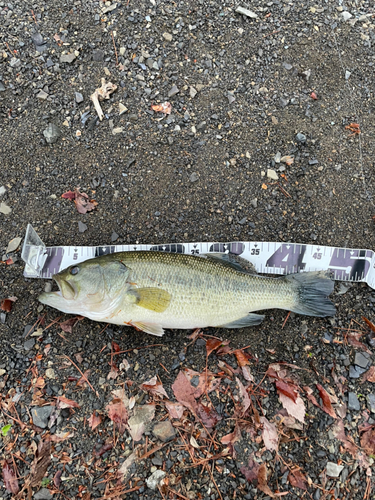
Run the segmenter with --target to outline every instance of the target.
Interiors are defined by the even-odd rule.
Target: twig
[[[31,10],[32,16],[36,25],[38,24],[33,10]]]
[[[145,349],[150,347],[163,346],[163,344],[151,344],[153,345],[148,345],[144,346],[136,347],[126,350],[122,351],[119,351],[112,354],[114,355],[118,355],[120,354],[129,352],[135,350]],[[106,354],[109,355],[111,355],[111,353]]]
[[[291,313],[291,311],[289,311],[283,323],[282,328],[283,329]]]
[[[63,355],[62,357],[64,357],[70,361],[76,368],[79,372],[84,380],[86,380],[86,381],[92,390],[96,395],[99,399],[99,395],[98,393],[93,387],[86,376],[80,369],[67,355]]]
[[[118,66],[118,58],[117,51],[114,38],[113,31],[111,31],[112,41],[113,39],[113,44],[115,52],[116,60],[116,66]]]

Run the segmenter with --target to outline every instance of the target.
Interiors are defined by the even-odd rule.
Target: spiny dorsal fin
[[[229,267],[241,272],[251,274],[258,274],[253,264],[247,260],[239,256],[233,254],[227,253],[229,254],[223,253],[209,253],[201,255],[215,262],[217,262],[227,267]]]

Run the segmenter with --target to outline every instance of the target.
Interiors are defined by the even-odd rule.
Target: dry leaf
[[[317,384],[317,388],[319,392],[321,398],[323,402],[323,406],[322,407],[323,411],[324,411],[333,418],[337,419],[337,416],[332,406],[332,404],[329,395],[325,389],[319,384]]]
[[[13,469],[8,463],[5,459],[2,463],[2,471],[5,487],[7,491],[15,495],[19,492],[19,486],[17,478]]]
[[[70,199],[75,203],[77,210],[80,214],[84,214],[95,209],[98,204],[95,200],[89,200],[87,193],[81,193],[79,187],[75,188],[74,192],[70,191],[67,192],[62,195],[62,198]]]
[[[371,366],[369,370],[366,372],[364,374],[361,380],[361,383],[365,383],[363,382],[368,381],[374,383],[375,383],[375,366]]]
[[[152,104],[151,109],[156,112],[161,112],[165,114],[170,114],[172,109],[172,105],[168,102],[164,102],[164,103],[157,105],[153,105]]]
[[[245,477],[248,482],[257,484],[258,479],[258,475],[260,466],[258,462],[257,462],[250,456],[247,466],[243,466],[240,470]]]
[[[169,399],[167,394],[161,382],[157,380],[156,374],[154,377],[140,385],[140,388],[143,390],[159,396],[163,396]]]
[[[127,428],[128,418],[128,413],[123,402],[123,401],[117,399],[112,402],[105,407],[108,413],[108,417],[112,420],[117,427],[120,433],[123,434]]]
[[[172,389],[178,402],[182,404],[195,414],[197,410],[197,405],[196,401],[194,397],[194,389],[191,385],[185,374],[181,370],[172,386]]]
[[[299,488],[306,491],[307,489],[307,481],[306,476],[301,472],[302,471],[298,469],[290,472],[288,476],[288,479],[291,485]]]
[[[306,409],[305,411],[305,405],[301,397],[299,395],[295,402],[287,396],[279,392],[279,399],[283,406],[290,416],[295,418],[302,423],[304,423]]]
[[[101,416],[95,411],[94,411],[92,415],[89,417],[88,422],[90,426],[91,429],[93,430],[101,424],[102,420]]]
[[[11,298],[3,299],[2,298],[0,305],[0,309],[5,312],[11,312],[13,305],[13,303],[18,299],[15,297],[9,297]]]
[[[166,402],[165,405],[170,417],[171,418],[180,419],[182,416],[185,408],[182,404],[171,402]]]
[[[60,409],[77,407],[78,408],[80,407],[78,403],[73,400],[69,399],[64,396],[58,396],[57,399],[56,408]]]
[[[45,474],[51,462],[51,443],[48,441],[40,441],[36,452],[35,457],[31,466],[30,475],[31,475],[30,484],[31,487],[40,487],[40,483],[44,477]]]
[[[135,442],[140,441],[149,424],[153,420],[155,413],[155,405],[151,404],[146,405],[138,406],[134,408],[133,416],[129,419],[128,424],[128,429],[130,434],[132,438]]]
[[[270,489],[267,482],[267,468],[265,463],[262,463],[259,468],[258,475],[258,484],[257,486],[259,490],[260,490],[267,495],[268,495],[272,498],[276,497],[275,496],[273,492]]]
[[[241,403],[242,405],[242,411],[244,414],[249,407],[250,405],[250,399],[245,387],[243,385],[240,380],[236,377],[236,381],[240,390],[240,394],[242,399]]]
[[[263,429],[262,434],[263,441],[266,448],[271,451],[278,451],[278,445],[279,439],[277,430],[276,426],[272,423],[265,417],[260,417],[260,420],[263,425]]]

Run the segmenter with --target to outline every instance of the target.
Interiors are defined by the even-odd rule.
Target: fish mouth
[[[73,284],[69,283],[68,281],[64,280],[57,274],[52,276],[52,278],[55,282],[57,285],[59,289],[55,291],[50,292],[50,294],[61,297],[67,300],[73,300],[75,299],[77,295],[77,291]]]

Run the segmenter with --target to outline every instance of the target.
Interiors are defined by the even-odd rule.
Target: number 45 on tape
[[[123,251],[142,251],[151,250],[196,255],[214,253],[227,253],[250,261],[258,272],[278,275],[302,272],[324,270],[331,271],[333,279],[342,281],[361,282],[366,282],[370,287],[375,288],[375,252],[365,249],[352,249],[295,243],[271,242],[230,242],[226,243],[204,242],[154,245],[145,244],[127,245],[81,246],[45,246],[33,227],[29,224],[27,229],[22,251],[22,258],[26,264],[24,272],[24,277],[48,278],[69,266],[76,263],[105,254]]]

